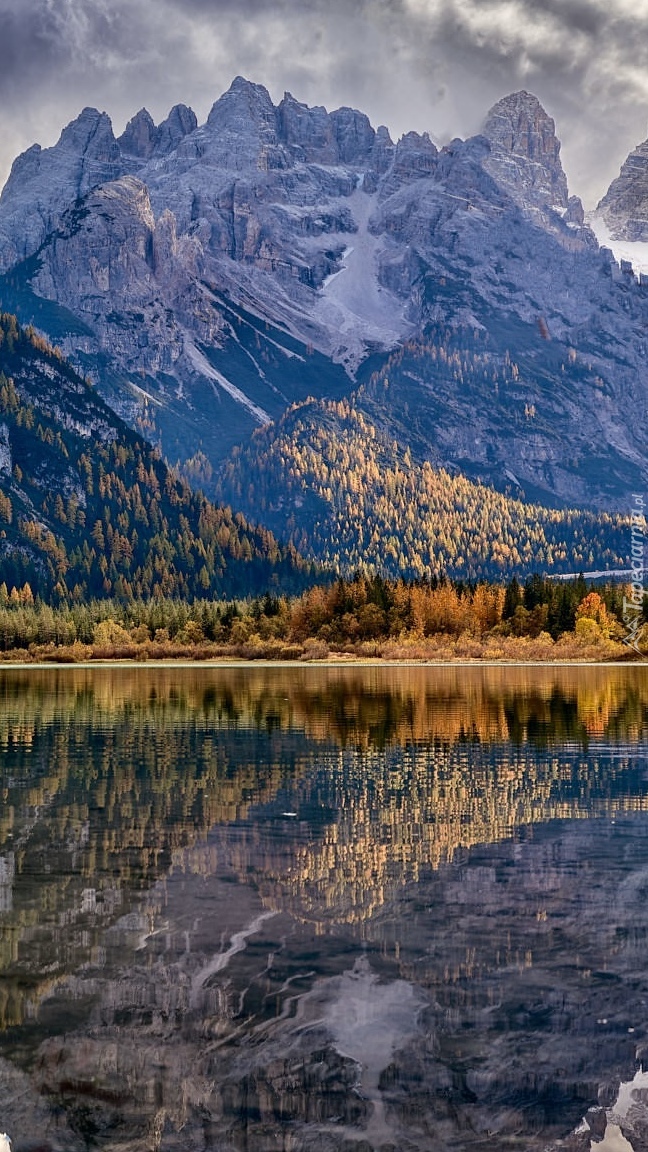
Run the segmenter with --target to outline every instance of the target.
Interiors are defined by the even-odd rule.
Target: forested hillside
[[[22,329],[12,315],[0,315],[0,572],[7,585],[31,584],[32,592],[81,600],[89,596],[152,597],[159,595],[188,597],[209,594],[264,591],[271,587],[295,591],[309,583],[310,572],[291,548],[282,549],[269,531],[251,527],[242,516],[209,503],[174,474],[151,446],[133,433],[51,347],[31,329]]]
[[[639,462],[628,454],[622,434],[603,452],[597,425],[609,412],[615,386],[591,352],[552,337],[542,318],[526,326],[511,316],[504,322],[485,316],[485,328],[431,324],[420,338],[405,343],[357,390],[354,403],[379,427],[410,449],[415,459],[444,465],[528,502],[543,505],[607,510],[620,508],[618,492],[642,490]],[[452,289],[429,280],[426,287],[431,297]]]
[[[530,571],[571,572],[596,568],[614,569],[627,566],[629,533],[622,517],[571,510],[555,510],[509,497],[483,484],[415,460],[409,447],[404,450],[386,429],[381,431],[361,408],[380,389],[389,389],[388,377],[380,375],[368,393],[358,394],[349,401],[312,401],[292,407],[278,423],[256,431],[249,446],[238,450],[222,471],[218,496],[285,536],[304,555],[348,572],[364,562],[386,575],[416,578],[448,574],[473,580]],[[411,425],[416,428],[417,417],[412,412]]]

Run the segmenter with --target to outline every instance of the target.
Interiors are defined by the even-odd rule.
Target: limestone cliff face
[[[239,77],[215,104],[203,126],[185,105],[177,105],[159,126],[143,108],[116,140],[106,114],[86,108],[49,150],[35,146],[16,160],[0,201],[0,288],[4,305],[35,321],[102,387],[107,398],[132,423],[142,418],[173,461],[192,456],[199,444],[216,465],[236,442],[301,398],[348,392],[371,354],[387,354],[406,340],[420,339],[431,323],[494,332],[505,354],[517,355],[511,319],[564,344],[564,354],[583,343],[592,375],[603,382],[604,403],[597,404],[597,452],[614,444],[636,472],[647,455],[648,429],[645,418],[645,296],[633,279],[624,278],[584,222],[581,202],[569,196],[553,121],[534,96],[521,92],[504,98],[488,113],[482,135],[438,149],[427,134],[407,133],[397,143],[358,110],[310,108],[287,93],[276,106],[265,88]],[[481,474],[496,478],[507,451],[476,417],[460,434],[470,442],[493,444]],[[571,497],[559,476],[524,467],[530,445],[514,461],[524,483],[545,486],[560,501]],[[557,460],[568,455],[567,430],[544,408]],[[571,400],[591,411],[592,395],[578,386]],[[441,448],[424,448],[435,461]]]
[[[522,91],[510,95],[499,101],[488,113],[482,131],[491,144],[491,154],[484,166],[516,201],[525,207],[536,206],[543,210],[552,205],[563,210],[567,208],[568,198],[567,182],[560,159],[560,143],[556,136],[554,120],[548,115],[536,97]]]
[[[58,229],[46,240],[32,284],[38,295],[55,299],[82,319],[94,336],[93,344],[129,371],[172,372],[183,350],[182,320],[195,298],[194,288],[201,273],[196,244],[189,236],[178,238],[175,217],[167,210],[155,218],[146,185],[131,175],[98,187],[86,197],[82,209],[73,208],[63,215]],[[218,315],[212,314],[212,323],[202,326],[198,315],[193,316],[194,329],[207,341],[218,336]],[[161,295],[165,303],[174,305],[172,315],[162,304]],[[114,313],[117,300],[120,304],[119,317]]]
[[[642,143],[628,156],[621,169],[620,174],[613,182],[598,206],[598,210],[610,229],[613,237],[629,241],[648,241],[648,140]]]
[[[36,144],[16,159],[0,199],[0,269],[4,269],[33,253],[52,229],[56,227],[62,212],[96,186],[120,176],[126,168],[119,146],[115,139],[109,117],[93,108],[85,108],[77,119],[64,129],[56,146],[43,150]]]
[[[0,426],[0,475],[10,476],[12,469],[12,464],[11,447],[9,437],[9,431],[7,425],[3,423]],[[2,876],[2,867],[0,863],[0,883]]]
[[[167,155],[177,147],[183,139],[197,128],[197,120],[193,110],[182,104],[174,106],[166,120],[156,127],[152,118],[146,109],[141,109],[129,122],[118,143],[123,153],[146,160]]]

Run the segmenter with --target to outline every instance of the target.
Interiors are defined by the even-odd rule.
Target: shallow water
[[[82,1149],[367,1152],[371,1149],[534,1149],[648,1148],[648,1086],[641,1069],[648,1032],[648,679],[647,668],[134,668],[0,670],[0,1125],[18,1148]]]

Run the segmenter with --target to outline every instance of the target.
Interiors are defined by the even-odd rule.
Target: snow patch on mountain
[[[531,93],[513,93],[490,110],[481,135],[437,149],[427,134],[407,133],[397,143],[353,109],[310,109],[289,95],[276,107],[265,89],[238,77],[201,127],[190,109],[178,106],[159,128],[142,109],[117,141],[106,114],[86,109],[52,149],[32,148],[16,161],[0,202],[0,265],[3,306],[40,326],[103,389],[115,409],[134,420],[134,400],[158,399],[148,412],[151,434],[172,459],[190,458],[198,443],[216,466],[235,442],[306,396],[339,396],[352,388],[370,354],[393,351],[412,339],[427,341],[431,327],[492,336],[493,354],[514,361],[525,394],[497,395],[496,368],[485,362],[473,400],[487,399],[481,416],[473,402],[460,420],[441,410],[426,432],[434,458],[454,464],[470,459],[499,483],[506,465],[523,485],[573,499],[576,470],[589,500],[604,469],[592,463],[593,444],[620,457],[614,491],[634,490],[645,473],[648,438],[646,387],[648,294],[600,248],[576,198],[569,195],[553,121]],[[644,179],[634,157],[609,209],[631,240],[616,241],[595,222],[596,236],[641,275],[648,267],[648,245],[638,228],[644,215]],[[466,366],[458,351],[456,363],[435,369],[424,405],[438,405],[437,388],[449,382],[448,403],[462,402]],[[570,369],[572,351],[579,356],[566,399],[583,436],[579,455],[567,445],[572,432],[556,398]],[[541,361],[548,385],[531,392],[529,362]],[[502,440],[501,427],[510,411],[517,414],[510,442]],[[144,384],[145,396],[128,385],[134,378]],[[583,412],[597,425],[582,431]],[[439,428],[444,413],[448,424],[441,443]],[[573,454],[574,468],[560,470]]]
[[[613,236],[611,229],[600,213],[590,213],[587,218],[587,222],[594,233],[600,246],[610,249],[619,264],[623,261],[631,262],[635,275],[648,275],[648,241],[634,241],[618,239]]]
[[[349,198],[349,205],[357,230],[353,235],[353,243],[345,248],[341,257],[343,266],[324,280],[314,312],[314,319],[328,330],[339,334],[334,356],[353,371],[366,354],[367,344],[389,349],[399,343],[412,328],[406,320],[404,302],[379,283],[379,260],[387,242],[386,237],[373,235],[370,229],[371,216],[377,205],[377,194],[369,195],[358,188]]]

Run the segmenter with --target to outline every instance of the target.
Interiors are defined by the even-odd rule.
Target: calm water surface
[[[0,670],[0,1126],[19,1149],[204,1152],[395,1152],[480,1149],[640,1152],[648,1147],[648,1077],[642,1069],[648,1047],[648,668],[163,668]]]

